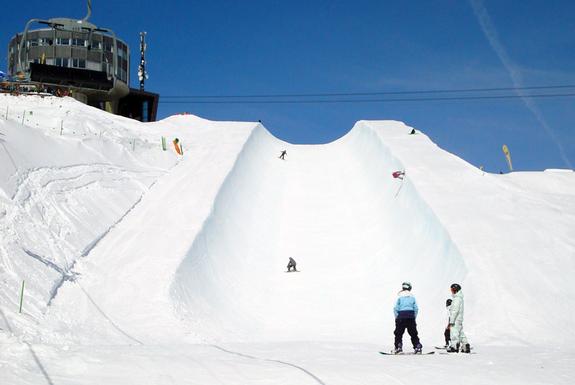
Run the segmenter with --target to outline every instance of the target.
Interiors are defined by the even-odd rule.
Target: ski
[[[410,352],[400,353],[397,354],[392,352],[384,352],[380,351],[379,353],[383,355],[431,355],[435,353],[434,351],[419,353]]]

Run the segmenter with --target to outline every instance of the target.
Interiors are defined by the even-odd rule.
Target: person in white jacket
[[[450,314],[449,318],[450,340],[450,345],[447,350],[449,352],[459,352],[470,353],[470,346],[466,337],[463,331],[464,309],[464,299],[460,284],[453,283],[450,288],[452,295],[452,302],[449,310]]]

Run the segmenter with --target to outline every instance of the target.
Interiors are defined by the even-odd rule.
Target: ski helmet
[[[461,286],[459,284],[455,283],[450,286],[450,287],[455,293],[459,292],[461,290]]]
[[[447,299],[446,302],[446,307],[447,307],[451,306],[452,302],[452,299]]]
[[[409,292],[412,288],[412,287],[411,283],[407,282],[403,282],[402,285],[402,289],[404,290],[408,290]]]

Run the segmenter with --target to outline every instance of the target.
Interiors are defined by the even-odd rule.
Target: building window
[[[29,39],[27,42],[28,47],[34,46],[38,46],[38,40],[36,39]]]
[[[69,65],[69,59],[67,58],[56,58],[55,61],[55,65],[57,66],[64,67],[68,67]]]
[[[70,39],[66,38],[56,38],[56,45],[62,45],[66,46],[70,45]]]
[[[46,38],[39,38],[38,41],[38,45],[41,46],[51,46],[53,43],[52,39]]]
[[[84,59],[72,59],[72,67],[77,68],[86,68],[86,63]]]
[[[102,42],[98,41],[92,41],[91,45],[91,49],[96,50],[101,50],[102,48]]]
[[[86,42],[84,39],[77,38],[73,38],[71,44],[74,46],[84,47]]]

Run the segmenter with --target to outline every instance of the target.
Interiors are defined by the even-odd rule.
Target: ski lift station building
[[[98,27],[87,20],[91,12],[91,7],[89,2],[88,14],[84,19],[54,18],[48,20],[32,19],[27,23],[23,32],[18,34],[11,39],[8,49],[8,74],[13,77],[36,83],[53,90],[58,89],[70,90],[73,97],[85,103],[113,113],[133,118],[142,121],[155,121],[159,95],[130,87],[130,48],[123,40],[119,39],[111,29]],[[40,25],[42,28],[32,29],[32,25]]]

